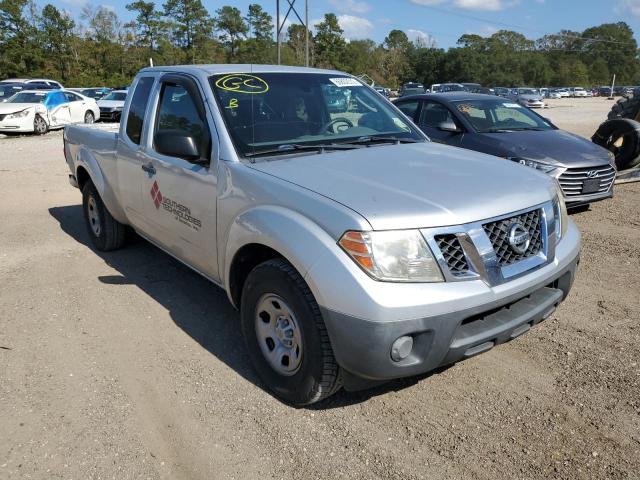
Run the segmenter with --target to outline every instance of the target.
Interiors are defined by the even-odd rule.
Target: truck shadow
[[[93,249],[84,223],[81,205],[51,207],[48,212],[59,224],[62,230],[76,241],[90,248],[111,267],[118,271],[119,275],[99,276],[101,283],[113,285],[135,285],[160,304],[168,311],[173,322],[205,349],[222,361],[245,379],[271,394],[254,372],[242,337],[238,313],[231,305],[224,290],[216,286],[166,253],[134,234],[124,249],[112,252],[100,252]],[[375,396],[406,388],[420,381],[425,376],[393,381],[371,389],[357,392],[347,392],[343,390],[325,401],[307,408],[321,410],[343,407],[363,402]]]

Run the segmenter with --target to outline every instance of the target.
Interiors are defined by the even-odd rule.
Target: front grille
[[[529,257],[534,256],[539,253],[542,248],[542,228],[541,223],[542,217],[540,208],[526,213],[492,222],[484,224],[483,227],[492,244],[500,265],[505,266],[510,265]],[[516,223],[520,223],[529,234],[530,240],[530,244],[524,253],[518,253],[512,249],[509,243],[509,234],[511,227]]]
[[[4,120],[4,119],[6,116],[6,114],[0,114],[0,121]]]
[[[576,196],[584,194],[592,194],[608,192],[615,179],[616,172],[614,168],[609,165],[605,167],[585,168],[571,168],[566,170],[559,178],[559,182],[566,197]],[[599,180],[588,187],[587,191],[585,191],[585,180],[595,180]]]
[[[469,266],[465,254],[457,237],[453,234],[447,234],[445,235],[438,235],[434,237],[437,244],[440,249],[452,275],[459,276],[466,274],[469,270]]]

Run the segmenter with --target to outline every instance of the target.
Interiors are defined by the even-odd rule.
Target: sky
[[[455,45],[458,38],[464,33],[472,33],[488,36],[500,29],[516,30],[533,40],[547,33],[555,33],[563,29],[578,31],[604,23],[626,21],[635,32],[636,39],[640,42],[640,0],[308,0],[310,25],[319,22],[325,13],[332,12],[337,14],[346,39],[370,38],[380,43],[391,29],[400,29],[406,32],[412,40],[421,37],[435,41],[436,46],[445,49]],[[124,6],[132,0],[37,0],[42,6],[49,2],[70,12],[74,18],[78,19],[83,5],[88,1],[95,5],[102,5],[114,9],[120,18],[126,21],[133,18]],[[245,13],[250,3],[258,3],[275,18],[276,0],[261,1],[257,0],[202,0],[211,14],[224,5],[236,6]],[[304,0],[295,0],[295,6],[304,20]],[[286,13],[287,0],[280,0],[282,16]],[[163,0],[157,0],[157,6],[161,6]],[[296,20],[292,13],[290,20]]]

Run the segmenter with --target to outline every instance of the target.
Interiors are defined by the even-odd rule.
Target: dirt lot
[[[141,239],[123,250],[102,255],[91,250],[82,220],[79,192],[68,184],[60,131],[42,137],[0,138],[0,479],[228,479],[306,478],[393,479],[639,479],[640,467],[640,183],[618,186],[615,197],[573,217],[582,231],[584,243],[581,268],[572,295],[552,317],[523,337],[444,371],[418,379],[398,381],[372,391],[350,394],[342,392],[320,407],[293,410],[264,391],[251,368],[240,335],[237,313],[231,308],[223,292]],[[559,101],[543,113],[562,126],[573,126],[588,136],[607,113],[603,99]]]

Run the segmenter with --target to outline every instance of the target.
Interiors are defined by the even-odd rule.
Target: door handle
[[[141,166],[142,170],[150,174],[150,175],[154,175],[156,174],[156,170],[152,163],[147,163],[149,164],[144,164]]]

